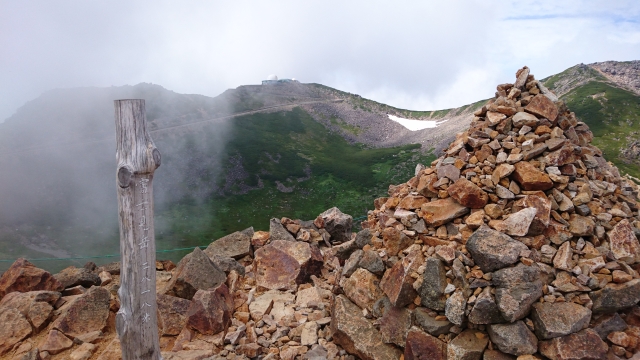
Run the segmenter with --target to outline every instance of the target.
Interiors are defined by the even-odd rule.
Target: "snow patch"
[[[400,124],[409,130],[414,131],[422,130],[428,128],[433,128],[437,127],[438,123],[437,121],[423,120],[415,120],[402,118],[392,115],[388,114],[389,119],[394,121]]]

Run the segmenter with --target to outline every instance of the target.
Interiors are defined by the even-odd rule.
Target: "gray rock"
[[[90,288],[92,286],[99,286],[101,283],[100,277],[96,274],[85,268],[78,268],[71,266],[64,269],[58,273],[52,276],[56,279],[63,285],[63,288],[68,288],[80,285],[86,288]]]
[[[461,326],[465,323],[466,319],[465,312],[467,302],[467,298],[463,295],[462,291],[458,290],[453,293],[446,301],[445,308],[445,315],[449,321],[459,326]]]
[[[489,340],[487,336],[481,337],[476,336],[477,330],[467,329],[460,334],[448,343],[447,350],[448,360],[477,360],[481,359],[483,353],[488,344]]]
[[[383,275],[386,269],[385,264],[376,252],[372,250],[365,250],[363,255],[359,262],[358,266],[367,270],[379,276]]]
[[[537,350],[537,345],[538,341],[536,337],[522,321],[517,321],[510,324],[493,324],[488,327],[488,332],[492,342],[497,346],[500,351],[517,356],[530,354],[534,354]]]
[[[545,302],[543,303],[535,303],[532,307],[531,319],[533,320],[536,334],[539,339],[544,340],[566,335],[579,331],[587,327],[591,318],[591,310],[588,309],[578,304],[570,302],[551,303]]]
[[[245,267],[241,265],[238,261],[230,257],[225,257],[214,255],[210,257],[211,261],[221,270],[227,274],[234,269],[239,275],[244,276],[245,274]]]
[[[605,340],[610,333],[617,331],[624,331],[629,327],[617,312],[612,314],[605,314],[601,316],[595,320],[591,322],[590,326],[593,330],[597,332],[601,339]]]
[[[510,323],[523,318],[528,314],[532,304],[536,302],[542,295],[542,282],[540,279],[540,271],[537,265],[528,266],[521,263],[515,267],[502,269],[494,272],[492,280],[496,288],[496,301],[503,317]]]
[[[362,249],[365,245],[370,244],[371,244],[371,240],[372,236],[370,229],[363,229],[357,233],[355,241],[355,246],[360,249]]]
[[[314,345],[311,350],[307,352],[303,355],[303,359],[310,360],[323,360],[327,359],[328,352],[327,351],[323,346],[318,344],[319,345]]]
[[[383,342],[395,344],[404,348],[407,338],[407,334],[411,326],[412,320],[412,311],[403,307],[391,307],[387,313],[380,319],[380,331]]]
[[[469,315],[469,322],[476,324],[492,324],[505,322],[493,295],[492,295],[489,287],[486,287],[478,296],[472,309]]]
[[[363,251],[358,249],[358,250],[354,251],[345,263],[343,268],[342,275],[344,277],[349,277],[357,270],[358,266],[358,264],[362,258],[364,252]]]
[[[272,241],[276,240],[295,241],[294,236],[286,230],[279,219],[273,218],[270,221],[270,231],[269,229],[270,236],[270,240]]]
[[[324,228],[331,236],[331,243],[340,243],[348,241],[351,239],[351,231],[353,220],[351,216],[343,213],[336,207],[327,210],[319,215],[324,221]]]
[[[484,272],[491,272],[515,263],[518,259],[520,252],[528,250],[527,246],[520,242],[513,239],[509,236],[494,230],[485,225],[483,225],[475,231],[471,237],[467,240],[466,247],[474,261]]]
[[[238,231],[216,240],[209,245],[204,251],[205,254],[211,258],[215,256],[238,259],[240,259],[250,254],[251,248],[251,236],[248,236],[246,233]],[[249,232],[248,229],[244,231]]]
[[[565,336],[539,342],[539,349],[540,353],[550,359],[559,360],[570,360],[577,359],[590,360],[607,359],[608,346],[598,335],[594,330],[588,328],[579,332]]]
[[[405,347],[404,356],[404,360],[447,360],[447,346],[444,342],[433,336],[427,334],[415,327],[412,327],[408,333]]]
[[[214,264],[211,260],[203,251],[196,247],[192,253],[187,255],[180,261],[170,282],[167,287],[169,295],[191,300],[195,294],[197,290],[204,290],[216,287],[220,284],[226,281],[226,274]]]
[[[437,320],[428,313],[426,309],[422,308],[416,308],[413,312],[413,324],[421,328],[428,333],[436,337],[442,334],[447,334],[453,325],[452,323],[447,320]]]
[[[444,292],[447,285],[444,263],[440,260],[435,258],[428,258],[426,262],[426,267],[423,276],[423,281],[419,291],[422,305],[430,309],[438,311],[445,310],[445,304],[446,300]]]
[[[640,300],[640,279],[635,279],[628,282],[620,284],[609,284],[603,289],[589,293],[589,295],[593,303],[592,311],[595,313],[610,313],[636,305]]]

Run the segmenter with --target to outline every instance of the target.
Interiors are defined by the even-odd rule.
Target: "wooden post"
[[[157,319],[155,253],[152,180],[155,169],[160,166],[161,158],[159,153],[146,129],[145,104],[144,100],[115,100],[117,179],[117,186],[119,211],[121,268],[119,289],[120,307],[116,317],[116,330],[121,342],[122,360],[162,360],[159,345]]]

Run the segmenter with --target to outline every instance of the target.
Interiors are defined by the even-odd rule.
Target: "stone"
[[[595,227],[596,225],[594,221],[589,217],[582,216],[577,214],[571,214],[569,222],[569,231],[575,236],[593,236],[595,233]]]
[[[446,264],[451,265],[454,260],[456,257],[456,250],[453,248],[449,246],[442,246],[437,250],[436,251],[436,257],[445,262]]]
[[[163,336],[167,335],[172,336],[178,335],[184,327],[186,323],[186,316],[191,303],[191,301],[177,297],[161,294],[157,294],[158,320],[158,326]]]
[[[92,272],[85,268],[78,268],[71,266],[64,269],[58,273],[53,276],[62,284],[64,289],[71,287],[77,286],[79,285],[88,288],[92,286],[100,286],[101,282],[100,276]]]
[[[610,333],[617,331],[625,331],[628,327],[627,323],[622,319],[618,313],[614,313],[612,314],[605,314],[592,321],[589,325],[593,330],[597,332],[601,339],[605,340]]]
[[[167,294],[189,300],[191,300],[197,290],[203,290],[215,287],[226,281],[226,276],[224,272],[216,266],[202,250],[196,247],[193,252],[185,256],[179,263],[167,287]]]
[[[445,293],[445,289],[447,285],[446,277],[446,273],[443,262],[436,258],[427,258],[425,266],[425,270],[423,274],[423,280],[419,292],[422,305],[432,310],[441,311],[445,310],[445,304],[446,300]]]
[[[486,117],[487,119],[491,125],[497,125],[501,121],[507,117],[503,114],[498,112],[488,111],[487,110]]]
[[[496,194],[499,198],[504,199],[511,199],[515,198],[515,194],[513,192],[506,188],[498,184],[497,186],[496,184]]]
[[[560,138],[552,138],[545,141],[545,143],[549,151],[555,151],[559,149],[566,143],[566,139]]]
[[[497,270],[509,265],[516,263],[521,252],[528,250],[527,246],[520,242],[513,239],[509,236],[494,230],[485,225],[483,225],[475,231],[467,241],[466,247],[474,261],[485,273]]]
[[[566,242],[561,245],[553,258],[553,264],[554,268],[567,271],[571,271],[575,265],[573,259],[573,252],[569,242]]]
[[[54,355],[62,352],[72,347],[74,342],[67,337],[61,332],[53,329],[49,333],[45,341],[39,348],[40,351],[46,351],[50,354]]]
[[[109,312],[111,295],[107,289],[100,287],[91,287],[86,293],[76,298],[54,322],[52,327],[71,337],[76,337],[94,331],[103,330],[107,324],[107,320],[109,316]]]
[[[470,215],[469,215],[465,221],[465,224],[471,228],[472,229],[476,229],[482,225],[484,224],[484,218],[485,214],[484,210],[481,210],[474,212]],[[447,260],[450,263],[453,259]],[[450,248],[448,247],[443,247],[446,248]]]
[[[424,203],[428,202],[428,199],[423,196],[419,195],[408,195],[401,200],[398,205],[398,208],[403,209],[410,210],[419,209]]]
[[[255,251],[254,266],[254,271],[256,275],[256,281],[259,286],[269,289],[278,289],[282,290],[293,289],[299,284],[309,281],[312,275],[318,276],[323,265],[323,258],[317,246],[303,242],[295,242],[280,240],[276,240]]]
[[[534,334],[524,323],[523,321],[518,321],[508,324],[494,324],[488,326],[488,332],[491,340],[498,348],[502,352],[518,356],[522,355],[533,354],[537,352],[538,345],[538,340]]]
[[[227,286],[223,283],[214,288],[207,290],[198,290],[192,300],[186,315],[186,327],[205,335],[214,335],[227,330],[230,326],[234,307],[233,297],[229,293]]]
[[[97,360],[122,360],[121,349],[121,345],[118,337],[116,336],[103,350],[98,356]]]
[[[304,346],[308,346],[316,344],[318,341],[318,324],[314,321],[304,323],[302,331],[300,344]]]
[[[549,226],[550,222],[551,201],[546,196],[543,192],[537,192],[533,194],[527,195],[516,201],[513,208],[514,210],[527,208],[527,207],[536,209],[536,214],[529,227],[527,234],[533,236],[543,234],[547,227]]]
[[[401,251],[413,244],[414,241],[403,232],[394,227],[388,227],[383,230],[383,240],[384,246],[387,252],[391,256],[395,256]]]
[[[515,127],[530,126],[535,126],[537,125],[539,121],[537,117],[531,114],[524,112],[518,112],[513,116],[512,120]]]
[[[420,250],[416,250],[411,252],[400,261],[396,262],[391,268],[386,271],[380,283],[380,287],[387,296],[392,305],[398,307],[403,307],[413,302],[417,294],[413,286],[415,279],[411,277],[412,273],[417,272],[419,266],[424,263],[424,258]]]
[[[422,205],[421,210],[422,216],[427,224],[431,226],[440,226],[446,224],[454,219],[462,216],[469,212],[470,209],[460,204],[454,199],[449,197],[450,198],[441,199],[429,202]]]
[[[482,360],[516,360],[516,357],[508,354],[504,354],[502,351],[488,349],[484,352]],[[538,358],[532,358],[524,359],[524,358],[520,360],[535,360]]]
[[[299,290],[296,295],[296,299],[295,302],[296,306],[305,307],[309,307],[314,304],[318,304],[322,303],[323,299],[322,294],[327,291],[319,288],[314,286],[315,287],[310,287],[305,289]]]
[[[502,315],[493,295],[491,291],[490,287],[485,287],[483,291],[478,295],[472,309],[469,314],[469,322],[480,325],[481,324],[492,324],[506,322]]]
[[[111,274],[109,272],[105,271],[101,271],[98,275],[101,281],[100,286],[105,286],[111,283],[113,279]]]
[[[615,259],[624,261],[628,263],[632,263],[640,261],[640,245],[632,227],[627,219],[623,219],[614,226],[612,230],[607,233],[610,244],[611,251]]]
[[[270,220],[269,239],[272,241],[276,240],[289,241],[295,241],[294,237],[281,223],[280,219],[272,218]]]
[[[465,323],[466,319],[465,311],[467,303],[467,299],[464,295],[463,292],[458,290],[453,293],[446,301],[445,306],[445,315],[450,322],[456,325],[461,326]]]
[[[254,299],[249,305],[249,309],[250,315],[255,321],[259,321],[265,315],[269,314],[273,306],[274,302],[291,303],[295,301],[295,295],[289,293],[276,290],[270,290],[259,296]]]
[[[359,267],[344,283],[343,289],[346,296],[352,301],[360,307],[367,310],[372,311],[374,303],[385,295],[379,286],[380,282],[376,276],[365,269]]]
[[[211,255],[210,259],[217,268],[221,270],[226,274],[228,274],[232,271],[237,272],[240,276],[244,276],[246,271],[245,267],[233,258],[231,257],[224,257],[216,255]]]
[[[536,157],[541,154],[548,149],[545,143],[537,143],[532,146],[533,147],[523,152],[523,160],[530,160]],[[523,143],[523,147],[524,149],[524,145]]]
[[[356,234],[355,245],[358,249],[362,249],[365,245],[371,244],[372,234],[370,229],[365,228]]]
[[[333,242],[341,243],[351,240],[351,233],[353,218],[349,215],[343,213],[336,207],[332,208],[327,210],[318,216],[324,220],[324,228],[331,236]]]
[[[345,263],[343,268],[342,275],[344,277],[348,277],[352,275],[358,267],[358,265],[363,255],[363,251],[359,249],[352,253]]]
[[[53,307],[60,298],[61,293],[52,291],[31,291],[26,293],[16,292],[12,292],[6,295],[0,302],[0,308],[14,308],[21,312],[24,317],[33,325],[35,331],[38,332],[44,328],[53,312]]]
[[[214,257],[214,256],[226,258],[240,259],[250,254],[251,250],[251,237],[244,233],[239,231],[227,235],[212,242],[203,252],[210,258]]]
[[[476,209],[481,209],[488,203],[488,194],[470,181],[463,177],[456,180],[454,184],[447,188],[447,193],[460,204],[465,207]]]
[[[447,350],[448,360],[469,360],[480,359],[484,351],[488,344],[489,339],[486,335],[482,336],[477,336],[478,330],[468,329],[462,332],[448,343]]]
[[[424,308],[418,307],[413,312],[413,324],[419,327],[431,335],[436,336],[449,333],[450,329],[454,325],[445,318],[445,319],[440,320],[433,316]]]
[[[40,360],[44,359],[40,356],[40,352],[39,349],[35,348],[30,350],[25,353],[20,353],[20,355],[16,355],[13,359],[18,360]]]
[[[608,283],[603,289],[589,293],[589,296],[593,302],[592,311],[595,313],[609,313],[634,306],[640,301],[640,279],[635,279],[625,283],[621,284]]]
[[[546,96],[542,94],[537,94],[539,95],[534,96],[529,103],[524,109],[528,112],[536,115],[540,117],[545,118],[553,122],[555,121],[558,115],[558,109],[556,105]]]
[[[523,88],[527,82],[528,77],[530,73],[530,69],[526,66],[523,67],[516,72],[516,80],[514,83],[514,88],[519,89],[523,89]]]
[[[97,346],[93,344],[89,343],[83,343],[69,355],[69,359],[72,360],[86,360],[90,359],[93,354],[96,350]]]
[[[492,276],[492,281],[496,288],[496,302],[504,319],[511,322],[521,319],[528,314],[532,304],[536,302],[542,295],[542,284],[539,267],[536,264],[529,266],[520,263],[514,267],[501,269],[494,272]]]
[[[323,360],[327,359],[328,355],[328,351],[321,345],[317,345],[311,348],[311,350],[304,354],[302,358],[306,360]]]
[[[384,263],[378,254],[378,253],[372,250],[365,250],[363,255],[359,262],[358,266],[365,269],[378,276],[382,276],[386,269]]]
[[[32,332],[32,328],[30,324],[23,314],[15,308],[3,307],[0,310],[0,324],[4,325],[0,327],[0,356],[11,350],[15,345],[29,336]]]
[[[522,161],[514,164],[515,170],[512,176],[519,184],[521,188],[528,191],[537,190],[547,190],[553,187],[553,183],[547,174],[540,171],[528,162]]]
[[[494,184],[498,184],[502,178],[504,178],[510,175],[515,169],[514,165],[508,164],[503,164],[505,163],[498,165],[495,169],[492,174],[492,181]]]
[[[537,209],[532,207],[528,207],[526,208],[511,214],[504,222],[504,226],[506,227],[506,232],[508,235],[519,236],[524,236],[529,232],[529,228],[535,217],[537,213]]]
[[[19,258],[4,272],[0,278],[0,300],[7,294],[15,291],[22,292],[26,292],[38,290],[59,291],[63,289],[62,284],[56,279],[50,273],[36,267],[24,258]]]
[[[334,305],[332,313],[331,328],[333,335],[333,341],[347,351],[348,353],[356,356],[363,360],[396,360],[403,354],[395,346],[383,343],[380,333],[369,320],[364,317],[360,308],[343,295],[339,295],[334,298]]]
[[[405,341],[406,343],[408,333],[412,323],[412,316],[411,311],[403,307],[396,307],[392,306],[383,316],[380,320],[380,334],[384,343],[388,343],[395,344],[401,347],[405,346]]]
[[[425,333],[414,327],[408,332],[404,352],[404,360],[447,360],[447,346],[444,342],[433,336]]]
[[[602,340],[594,330],[590,329],[585,329],[579,332],[562,337],[555,338],[551,340],[543,341],[539,341],[539,350],[541,354],[552,360],[567,360],[580,359],[589,360],[606,359],[608,348],[607,344]]]
[[[591,311],[585,307],[575,303],[570,302],[552,303],[545,302],[543,303],[537,303],[532,306],[531,318],[533,321],[536,335],[539,339],[544,340],[567,335],[577,332],[588,327],[591,317]]]

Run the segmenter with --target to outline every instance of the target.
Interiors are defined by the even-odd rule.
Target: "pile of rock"
[[[159,335],[164,359],[496,359],[629,359],[640,352],[640,242],[638,187],[620,175],[590,143],[593,134],[558,99],[531,76],[527,67],[518,71],[515,84],[500,84],[495,98],[476,112],[469,131],[459,134],[443,156],[405,183],[389,187],[389,197],[376,199],[361,232],[352,233],[352,218],[333,207],[312,220],[271,219],[269,232],[245,229],[212,242],[205,250],[195,249],[175,266],[170,262],[156,262]],[[119,265],[72,267],[52,275],[20,259],[0,279],[0,323],[9,325],[0,327],[0,359],[120,359],[120,352],[114,324],[118,306]]]

